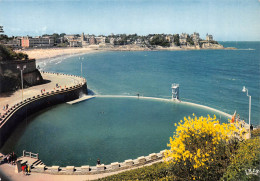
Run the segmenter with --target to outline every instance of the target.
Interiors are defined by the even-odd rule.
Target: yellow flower
[[[239,133],[240,132],[234,125],[226,124],[220,124],[215,115],[212,118],[208,115],[207,117],[197,117],[193,112],[193,117],[184,117],[184,121],[181,120],[178,125],[175,122],[176,130],[170,138],[170,143],[166,145],[170,148],[165,156],[167,158],[171,158],[166,162],[173,162],[175,161],[180,163],[182,162],[187,166],[186,162],[191,162],[193,169],[196,169],[205,166],[205,168],[208,168],[208,160],[214,161],[212,157],[216,154],[217,151],[216,146],[224,142],[229,142],[230,139],[232,139],[235,132]]]

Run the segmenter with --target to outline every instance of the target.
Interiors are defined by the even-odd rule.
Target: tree
[[[187,41],[190,45],[194,45],[194,41],[193,40],[190,36],[189,34],[187,37]]]
[[[245,141],[240,143],[236,155],[231,159],[231,163],[228,167],[226,172],[223,177],[224,180],[228,180],[232,181],[239,180],[246,180],[259,181],[260,179],[260,143],[260,138],[258,135],[257,137]],[[260,131],[259,127],[257,131]]]
[[[179,34],[175,34],[174,37],[174,42],[176,46],[180,46],[179,38]]]
[[[54,32],[52,36],[54,40],[54,43],[58,43],[59,38],[60,38],[59,34],[55,33]]]
[[[105,39],[105,43],[110,43],[110,40],[107,36]]]
[[[62,33],[58,36],[63,37],[67,34],[63,33]]]
[[[167,146],[171,148],[166,151],[165,159],[167,163],[171,164],[173,174],[179,178],[176,180],[219,180],[222,176],[226,169],[229,163],[232,156],[237,148],[237,141],[236,137],[239,131],[234,124],[220,124],[216,117],[211,118],[210,116],[206,117],[188,117],[188,119],[184,117],[184,122],[181,120],[177,127],[173,137],[170,137],[170,142]]]
[[[169,47],[170,45],[169,41],[167,41],[165,37],[163,35],[157,34],[159,35],[155,35],[150,42],[151,45],[157,45],[165,47]]]
[[[11,48],[4,45],[0,44],[0,61],[5,61],[20,60],[26,60],[28,59],[28,55],[21,52],[19,53],[14,52]]]
[[[3,26],[0,26],[0,33],[4,33]]]

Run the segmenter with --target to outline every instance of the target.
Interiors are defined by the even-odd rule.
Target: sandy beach
[[[162,47],[158,46],[154,48],[143,47],[136,45],[127,45],[117,46],[113,47],[113,46],[104,47],[96,45],[95,46],[83,47],[74,47],[60,48],[56,48],[36,49],[38,48],[30,49],[18,50],[15,52],[22,52],[28,54],[30,59],[36,59],[37,61],[41,61],[53,58],[62,57],[60,56],[76,55],[92,53],[96,52],[111,51],[174,51],[193,50],[214,49],[236,49],[234,48],[225,48],[221,46],[213,48],[205,48],[185,47],[181,47],[177,46],[171,47]]]
[[[49,48],[47,49],[32,49],[18,50],[15,52],[22,52],[28,54],[29,58],[38,60],[42,60],[47,59],[59,57],[69,55],[73,55],[84,54],[96,52],[98,51],[92,48]]]

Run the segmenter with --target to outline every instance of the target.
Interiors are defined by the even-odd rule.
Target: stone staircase
[[[39,165],[44,165],[44,163],[39,159],[36,160],[36,161],[32,163],[31,167],[34,168]]]

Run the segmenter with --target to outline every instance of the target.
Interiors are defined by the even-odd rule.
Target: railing
[[[39,154],[38,153],[26,152],[24,149],[23,152],[23,157],[28,157],[32,158],[39,159]]]

